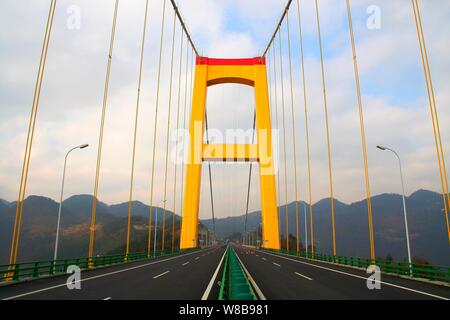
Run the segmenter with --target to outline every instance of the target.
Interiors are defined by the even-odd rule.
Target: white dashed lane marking
[[[308,277],[297,272],[295,272],[295,274],[301,277],[311,281],[314,280],[312,278]]]
[[[153,279],[156,279],[161,277],[169,273],[171,271],[167,271],[165,272],[153,277]]]

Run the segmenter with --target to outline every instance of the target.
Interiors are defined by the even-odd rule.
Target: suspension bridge
[[[324,135],[327,148],[327,168],[332,247],[332,253],[318,252],[314,230],[313,189],[314,178],[311,171],[310,106],[308,99],[308,80],[305,74],[303,0],[288,0],[272,34],[259,56],[229,59],[202,56],[175,1],[162,0],[161,24],[159,30],[147,28],[151,0],[144,1],[143,18],[138,77],[134,113],[126,234],[123,254],[103,255],[96,250],[97,214],[102,165],[104,135],[108,112],[111,78],[121,1],[115,0],[107,59],[98,139],[87,258],[58,259],[28,262],[18,260],[23,222],[27,217],[24,213],[27,186],[46,67],[52,62],[48,60],[58,0],[50,3],[30,116],[11,240],[9,264],[0,266],[0,299],[170,299],[193,300],[345,299],[450,299],[450,268],[407,261],[397,262],[378,258],[376,251],[371,186],[362,90],[350,0],[345,1],[355,88],[355,107],[358,113],[367,217],[368,257],[350,257],[341,255],[336,229],[334,172],[332,152],[333,129],[330,125],[325,56],[321,27],[320,0],[313,1],[320,54],[321,99],[323,106]],[[215,181],[211,167],[214,162],[233,163],[248,163],[249,168],[244,235],[240,240],[229,243],[214,236],[207,241],[199,238],[199,221],[202,163],[206,165],[213,226],[210,234],[215,232]],[[158,54],[156,63],[151,156],[151,168],[148,194],[149,204],[146,231],[146,251],[137,253],[132,250],[132,226],[135,174],[144,174],[136,170],[136,153],[141,111],[146,52],[146,38],[149,32],[158,32]],[[251,139],[246,143],[215,144],[209,134],[206,98],[209,87],[231,83],[251,87],[254,91],[253,125]],[[443,221],[450,242],[449,212],[450,197],[442,137],[421,14],[418,0],[412,0],[410,4],[416,30],[425,80],[432,125],[443,204]],[[251,182],[254,168],[258,168],[261,217],[261,228],[250,229],[247,223]],[[302,147],[306,155],[307,188],[304,222],[301,211],[298,153]],[[170,148],[178,154],[178,144],[173,145],[170,138],[172,131],[184,129],[190,133],[183,140],[186,152],[182,165],[170,161]],[[64,276],[71,265],[82,269],[81,278],[73,282],[81,284],[82,290],[69,290]],[[295,221],[290,221],[288,201],[295,201]],[[367,270],[381,271],[381,279],[370,280]],[[163,63],[169,63],[168,83],[164,83]],[[292,173],[294,178],[293,189],[289,192],[288,177]],[[155,189],[162,190],[163,197],[159,203],[155,196]],[[156,165],[158,155],[163,157],[162,172]],[[274,129],[280,132],[280,148],[273,134]],[[296,122],[296,112],[304,115],[304,123]],[[295,226],[294,241],[290,239],[290,224]],[[162,204],[162,221],[157,221],[159,204]],[[381,290],[369,290],[369,284],[381,286]],[[156,183],[156,175],[163,175],[162,185]],[[280,217],[284,217],[286,230],[281,230]],[[300,74],[301,82],[293,81],[296,71]],[[303,243],[300,234],[303,228],[307,235]],[[297,102],[297,89],[303,99]],[[302,126],[304,130],[303,136],[297,134]],[[164,138],[161,144],[157,137],[162,134]],[[160,241],[155,237],[160,227]],[[409,242],[406,231],[405,250]],[[279,166],[277,156],[276,149],[280,151]]]

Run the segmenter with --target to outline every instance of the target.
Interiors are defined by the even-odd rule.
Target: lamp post
[[[409,232],[409,231],[406,206],[404,181],[403,176],[402,165],[400,157],[398,153],[394,150],[390,148],[383,146],[380,145],[376,147],[379,148],[377,149],[384,151],[390,151],[397,157],[399,165],[400,175],[402,190],[402,198],[403,206],[404,220],[406,237],[407,249],[408,260],[410,272],[411,277],[412,275],[412,263],[410,247]]]
[[[73,148],[69,150],[66,154],[64,162],[64,166],[62,179],[60,199],[58,214],[56,235],[54,253],[54,260],[55,262],[57,260],[58,250],[59,234],[60,230],[60,224],[62,207],[63,195],[64,191],[65,177],[67,161],[68,155],[73,151],[77,149],[83,149],[88,147],[90,145],[86,144],[84,144]]]

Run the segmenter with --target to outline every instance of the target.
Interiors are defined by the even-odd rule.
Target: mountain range
[[[410,231],[412,257],[439,265],[450,266],[450,251],[443,209],[442,195],[427,190],[420,190],[407,197],[406,201]],[[47,260],[52,258],[58,208],[58,203],[48,198],[30,195],[25,201],[22,235],[19,253],[19,261]],[[401,196],[394,194],[383,194],[372,197],[373,218],[376,256],[384,258],[388,256],[401,261],[406,258],[405,232]],[[367,210],[367,201],[363,201],[347,204],[334,199],[335,211],[337,254],[342,255],[365,257],[369,256],[369,244]],[[93,197],[89,195],[76,195],[63,201],[62,226],[60,253],[61,258],[83,257],[87,255],[91,210]],[[128,203],[109,205],[99,201],[97,208],[97,225],[95,247],[95,254],[105,254],[115,252],[123,252],[126,235]],[[312,206],[314,229],[314,239],[316,252],[332,253],[331,218],[330,199],[323,199]],[[132,210],[131,251],[144,251],[147,247],[149,206],[134,200]],[[0,200],[0,264],[8,261],[12,227],[17,203]],[[215,230],[219,238],[233,238],[244,232],[245,214],[231,217],[215,219]],[[309,206],[303,202],[298,202],[299,222],[299,237],[304,245],[304,214],[306,208],[307,224],[309,228]],[[289,234],[296,236],[296,202],[287,204]],[[261,221],[261,213],[257,211],[248,214],[247,231],[256,230]],[[281,232],[285,237],[286,223],[286,206],[280,206],[279,211],[279,223]],[[178,246],[180,216],[175,215],[176,221],[175,236]],[[201,221],[210,230],[214,227],[211,219]],[[171,225],[172,212],[167,211],[167,224]],[[162,222],[162,209],[158,207],[158,222]],[[171,227],[167,227],[167,239],[170,239]]]
[[[24,202],[23,223],[18,258],[19,262],[27,261],[48,260],[53,258],[53,253],[59,204],[51,199],[38,196],[29,196]],[[69,198],[63,202],[62,211],[60,240],[58,258],[86,257],[88,253],[90,222],[93,197],[88,195],[78,195]],[[127,226],[128,202],[110,206],[98,200],[95,239],[95,254],[100,255],[119,252],[123,249],[126,238]],[[132,209],[133,214],[130,251],[135,252],[147,250],[149,207],[135,200]],[[16,207],[16,202],[9,203],[0,200],[0,265],[9,262],[9,253]],[[158,228],[161,228],[161,223],[163,219],[163,209],[154,207],[158,214]],[[167,209],[166,214],[167,224],[171,226],[172,212]],[[176,232],[179,232],[179,216],[175,216],[176,226]],[[171,228],[167,227],[166,231],[167,239],[171,238]],[[158,231],[158,245],[160,245],[160,231]],[[154,226],[152,232],[152,241],[153,237]]]
[[[450,248],[446,225],[443,200],[442,195],[426,190],[419,190],[406,198],[410,239],[412,256],[417,260],[430,262],[437,265],[450,266]],[[371,198],[373,215],[374,236],[376,256],[382,258],[391,257],[396,260],[403,260],[407,258],[406,250],[405,231],[402,200],[401,196],[396,194],[382,194]],[[367,204],[365,200],[349,204],[334,199],[337,254],[343,256],[370,257]],[[324,199],[312,205],[314,232],[315,251],[323,253],[332,254],[332,228],[330,199]],[[245,215],[215,220],[216,231],[219,237],[226,237],[235,232],[244,233]],[[309,233],[310,235],[309,205],[303,202],[298,202],[299,220],[299,237],[303,246],[305,242],[304,221],[305,207],[308,229],[308,241],[310,245]],[[296,236],[296,206],[294,202],[287,205],[288,213],[289,231],[290,235]],[[247,214],[247,231],[255,231],[261,221],[261,213],[258,211]],[[280,206],[279,211],[279,225],[281,233],[285,236],[286,232],[286,206]],[[212,220],[206,220],[202,222],[209,228],[213,227]]]

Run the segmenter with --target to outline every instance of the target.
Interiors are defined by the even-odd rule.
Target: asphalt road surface
[[[368,274],[361,270],[308,260],[301,258],[261,251],[246,247],[234,246],[235,251],[267,300],[341,299],[352,300],[377,300],[381,299],[388,300],[435,299],[439,300],[450,299],[450,287],[443,286],[400,278],[393,276],[381,275],[381,290],[368,290],[367,285]]]
[[[225,247],[216,247],[171,257],[161,257],[154,260],[149,260],[142,262],[133,262],[122,265],[81,272],[81,290],[69,290],[66,285],[67,276],[42,279],[0,287],[0,299],[67,300],[132,300],[159,300],[163,299],[176,300],[186,300],[217,299],[218,286],[217,282],[221,275],[219,264],[225,252]],[[212,279],[215,274],[217,269],[217,276]]]
[[[216,247],[171,257],[162,257],[152,260],[131,263],[81,272],[81,290],[69,290],[66,285],[67,275],[8,285],[0,287],[0,299],[69,300],[146,300],[167,300],[217,300],[219,287],[217,283],[221,278],[223,267],[222,260],[225,253],[225,247]],[[256,287],[260,297],[271,300],[340,299],[356,300],[366,299],[370,300],[383,299],[389,300],[402,299],[432,299],[437,300],[450,299],[450,287],[400,278],[393,276],[381,275],[381,290],[369,290],[366,283],[368,275],[363,271],[341,266],[257,250],[251,248],[234,245],[233,248],[249,273],[254,286]]]

